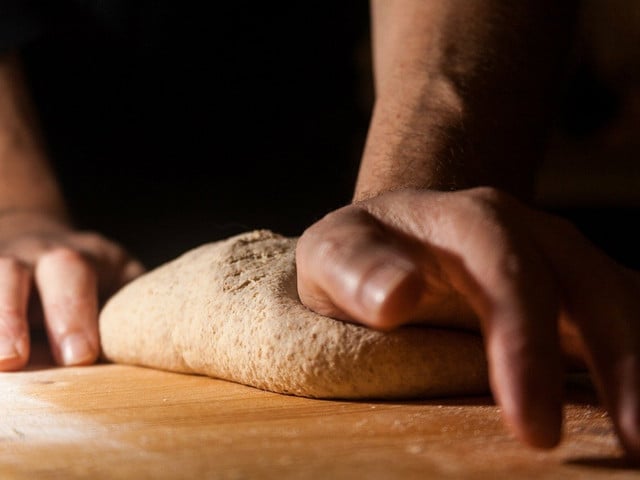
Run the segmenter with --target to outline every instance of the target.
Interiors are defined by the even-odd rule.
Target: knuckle
[[[476,187],[466,191],[466,196],[467,201],[466,206],[470,211],[483,216],[496,218],[501,217],[508,211],[512,209],[516,202],[509,194],[494,187],[486,186]]]
[[[0,304],[0,331],[5,331],[9,328],[14,325],[21,320],[21,311],[15,306],[4,304]]]
[[[356,243],[365,243],[371,241],[376,235],[371,223],[371,215],[366,211],[350,207],[347,207],[331,212],[307,229],[303,234],[298,242],[297,253],[305,253],[321,260],[339,260],[356,248]]]
[[[65,246],[55,246],[48,251],[44,256],[45,256],[51,259],[59,259],[63,261],[78,262],[83,261],[84,257],[75,249],[71,247]]]
[[[44,253],[41,257],[39,261],[42,264],[52,263],[57,264],[63,264],[77,268],[90,269],[90,263],[84,254],[73,248],[66,246],[56,246]]]
[[[492,270],[486,273],[492,275],[496,282],[514,282],[521,283],[518,281],[526,276],[526,270],[521,257],[512,251],[507,251],[498,256]]]
[[[14,239],[2,245],[2,250],[7,254],[19,257],[32,257],[36,258],[43,253],[47,251],[59,243],[59,239],[44,235],[25,235]]]
[[[16,257],[12,255],[0,255],[0,271],[4,275],[20,275],[26,272],[27,268],[26,264]]]
[[[89,230],[86,230],[79,232],[78,235],[89,240],[95,241],[98,242],[104,241],[106,240],[104,236],[98,232],[97,231]]]
[[[102,244],[105,240],[99,233],[91,231],[81,231],[83,232],[78,232],[73,235],[74,240],[78,240],[88,245],[95,246]]]
[[[334,236],[325,237],[320,240],[317,247],[318,256],[324,261],[334,261],[344,256],[347,246],[345,240],[342,238]]]
[[[316,252],[318,259],[322,262],[342,263],[356,256],[367,245],[380,242],[372,231],[360,231],[358,235],[354,235],[349,232],[342,232],[325,236],[318,241]]]
[[[128,256],[125,257],[125,264],[123,268],[126,277],[130,278],[134,278],[145,273],[146,269],[144,265],[139,261]]]
[[[84,231],[75,233],[73,238],[81,244],[88,248],[92,250],[100,250],[113,248],[117,248],[117,244],[104,237],[104,236],[97,232],[91,231]]]
[[[563,237],[571,239],[582,237],[582,234],[576,225],[575,226],[572,222],[565,218],[560,216],[549,216],[549,222],[558,233]]]
[[[498,205],[506,202],[509,197],[509,195],[501,190],[491,186],[479,186],[467,190],[468,195],[474,198],[492,205]]]

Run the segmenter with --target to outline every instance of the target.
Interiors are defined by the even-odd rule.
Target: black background
[[[278,3],[268,2],[110,2],[80,2],[48,13],[49,32],[23,50],[29,78],[54,165],[79,227],[96,230],[120,241],[150,266],[164,261],[193,246],[254,228],[269,228],[287,235],[296,235],[328,211],[349,202],[369,113],[366,98],[368,77],[359,63],[368,42],[368,10],[366,1]]]
[[[362,0],[343,2],[207,2],[155,0],[41,2],[52,7],[42,15],[48,30],[22,52],[55,169],[80,228],[97,230],[119,241],[151,267],[196,245],[255,228],[269,228],[287,235],[297,235],[326,212],[349,202],[371,107],[371,84],[368,60],[368,1]],[[620,261],[640,268],[638,209],[586,205],[553,210],[575,222],[595,242]],[[616,111],[616,97],[601,94],[607,89],[578,71],[577,81],[569,85],[564,110],[557,112],[568,131],[585,136]]]

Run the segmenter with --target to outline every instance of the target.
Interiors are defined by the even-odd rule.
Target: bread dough
[[[265,230],[259,230],[201,246],[146,274],[121,289],[106,305],[100,315],[100,331],[104,356],[111,361],[216,377],[280,393],[319,398],[402,398],[483,393],[488,390],[487,372],[482,343],[479,336],[465,332],[413,326],[386,333],[339,321],[314,313],[301,304],[297,294],[294,253],[296,239],[284,237]]]

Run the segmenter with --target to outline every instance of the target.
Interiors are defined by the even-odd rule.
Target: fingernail
[[[18,358],[20,355],[14,338],[0,337],[0,361]]]
[[[96,355],[95,351],[85,335],[80,333],[73,333],[66,336],[60,343],[60,350],[62,362],[65,365],[76,365],[88,363],[92,363],[95,359]]]
[[[377,312],[380,307],[392,292],[411,275],[414,274],[415,268],[411,263],[402,259],[381,264],[372,271],[366,281],[362,288],[361,295],[361,304],[370,312]]]

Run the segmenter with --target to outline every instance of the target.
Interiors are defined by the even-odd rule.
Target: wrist
[[[444,81],[433,87],[433,94],[426,89],[418,89],[400,97],[391,95],[379,97],[376,101],[362,158],[354,198],[358,200],[371,197],[383,192],[403,188],[424,188],[440,190],[451,190],[466,187],[459,150],[463,144],[464,107],[460,98]]]
[[[541,135],[531,133],[536,130],[518,125],[507,127],[508,119],[517,119],[516,115],[495,116],[467,100],[445,81],[438,81],[427,89],[401,96],[384,96],[377,100],[372,117],[353,200],[363,200],[387,191],[405,188],[413,188],[449,191],[480,186],[492,186],[508,192],[522,199],[530,199],[533,193],[535,169],[543,152]]]

